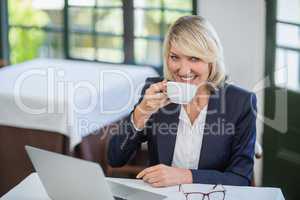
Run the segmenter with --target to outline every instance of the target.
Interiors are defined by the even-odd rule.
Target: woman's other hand
[[[182,184],[190,184],[193,182],[192,175],[191,171],[187,169],[172,167],[163,164],[159,164],[145,169],[138,174],[136,178],[138,178],[142,179],[149,184],[154,187],[161,187],[172,186]]]

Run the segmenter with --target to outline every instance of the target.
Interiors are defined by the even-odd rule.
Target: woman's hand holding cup
[[[142,100],[138,106],[135,109],[133,113],[133,120],[136,127],[140,129],[143,129],[147,120],[151,117],[152,114],[156,112],[161,108],[169,104],[171,102],[170,101],[167,95],[167,81],[165,80],[160,82],[152,84],[149,88],[146,89],[144,96]]]

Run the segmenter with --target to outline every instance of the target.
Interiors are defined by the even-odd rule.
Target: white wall
[[[265,0],[198,0],[198,13],[209,20],[215,27],[218,33],[224,48],[225,61],[227,72],[233,82],[251,91],[255,91],[258,97],[258,111],[262,116],[263,110],[263,93],[255,89],[260,81],[264,78],[265,27]],[[260,160],[255,162],[255,178],[258,185],[262,184],[261,183],[262,161]],[[258,141],[261,142],[262,128],[262,122],[258,120],[257,125],[258,135]]]

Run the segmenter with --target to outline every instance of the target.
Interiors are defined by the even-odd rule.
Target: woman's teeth
[[[189,76],[180,76],[180,78],[184,81],[190,81],[195,79],[196,77],[196,75],[193,75]]]

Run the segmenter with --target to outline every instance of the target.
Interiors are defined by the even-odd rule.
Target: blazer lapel
[[[180,110],[181,106],[178,104],[172,103],[166,107],[164,112],[160,111],[157,117],[158,121],[156,122],[159,127],[155,127],[156,132],[157,136],[156,136],[158,148],[159,163],[171,166],[175,148],[179,119]],[[214,149],[215,141],[210,131],[210,127],[216,127],[212,124],[217,122],[218,117],[220,117],[221,109],[222,98],[224,98],[223,92],[225,91],[221,88],[210,95],[208,104],[207,113],[203,138],[200,157],[199,161],[198,168],[205,168],[207,165],[213,153]]]
[[[154,129],[157,131],[157,140],[158,150],[159,162],[162,164],[168,165],[170,166],[172,162],[175,147],[177,132],[179,120],[180,106],[179,104],[172,103],[165,107],[163,112],[159,112],[159,115],[157,119],[159,120],[158,125],[159,126]]]
[[[214,144],[216,141],[214,137],[213,136],[215,135],[210,132],[215,130],[212,128],[218,128],[215,124],[220,116],[221,108],[221,99],[225,96],[221,94],[223,94],[223,90],[221,88],[210,95],[208,105],[206,118],[203,138],[200,156],[198,167],[198,169],[201,169],[206,168],[209,163],[209,162],[213,155],[214,151],[214,146],[219,144]]]

